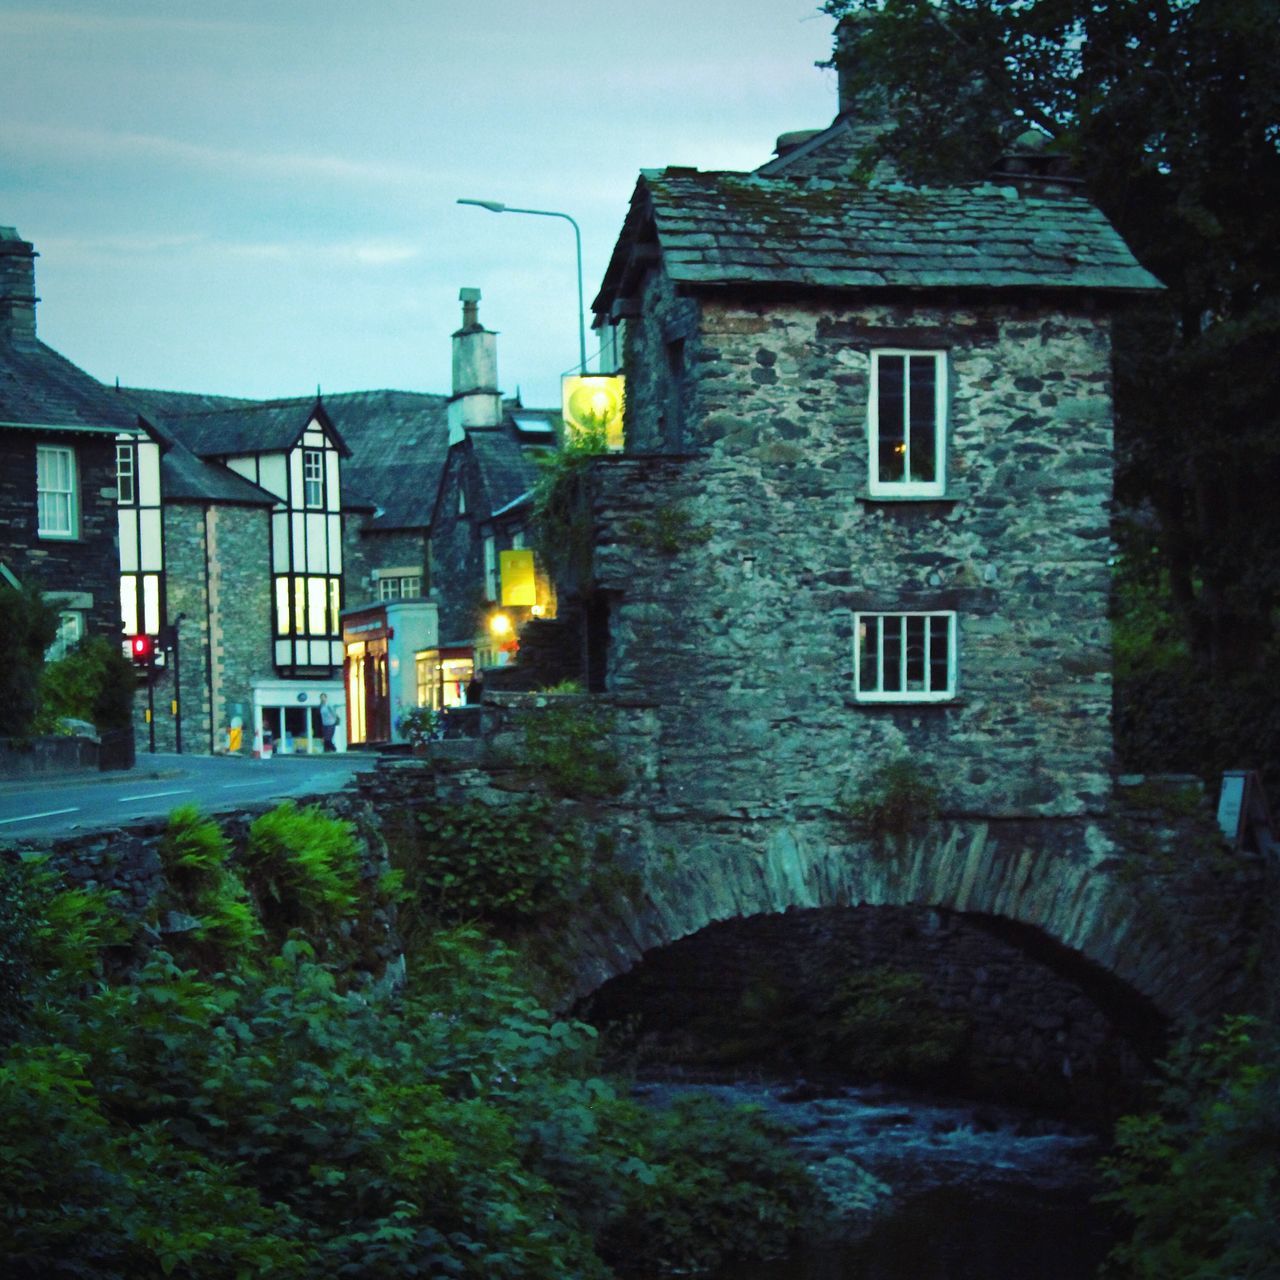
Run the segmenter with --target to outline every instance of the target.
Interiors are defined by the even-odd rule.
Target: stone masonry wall
[[[108,436],[0,431],[0,558],[20,580],[35,578],[43,590],[88,594],[93,602],[85,617],[87,635],[120,636],[119,569],[114,438]],[[37,530],[36,448],[41,443],[72,448],[76,461],[79,508],[78,537],[69,539],[39,538]]]
[[[1000,818],[1100,813],[1107,808],[1111,759],[1108,591],[1111,420],[1108,325],[1104,316],[1008,302],[959,305],[704,305],[698,340],[685,346],[690,392],[683,411],[689,458],[610,458],[598,464],[596,582],[616,594],[610,621],[609,690],[656,707],[661,727],[657,764],[662,802],[689,813],[726,814],[750,808],[785,815],[847,799],[876,764],[906,751],[941,783],[944,810]],[[866,407],[871,349],[882,346],[948,350],[951,385],[947,500],[885,503],[867,498]],[[853,698],[854,611],[954,609],[958,612],[958,698],[944,705],[866,705]],[[663,384],[667,316],[688,308],[659,282],[650,285],[643,322],[630,328],[628,428],[640,443],[656,441],[671,389]],[[676,530],[675,549],[646,534],[654,529]]]

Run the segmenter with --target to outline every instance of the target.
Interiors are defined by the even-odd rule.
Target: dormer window
[[[873,496],[930,497],[945,494],[947,373],[946,352],[884,349],[871,352],[871,381],[868,408],[869,466],[869,491]]]
[[[324,451],[316,449],[303,449],[304,504],[307,509],[321,509],[325,507],[324,476]]]

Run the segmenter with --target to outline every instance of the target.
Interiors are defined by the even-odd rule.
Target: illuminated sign
[[[622,375],[573,375],[562,378],[562,411],[567,430],[575,441],[598,443],[602,449],[621,451],[624,439],[624,379]]]
[[[533,551],[528,549],[502,550],[499,555],[500,565],[501,598],[500,603],[505,607],[515,607],[532,606],[536,604],[536,586]]]

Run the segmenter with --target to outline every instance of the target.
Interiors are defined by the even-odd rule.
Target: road
[[[356,773],[373,767],[373,757],[359,753],[337,753],[325,756],[276,757],[270,760],[166,754],[140,754],[134,770],[0,782],[0,842],[25,841],[43,836],[62,836],[166,816],[175,807],[192,803],[206,813],[217,813],[290,797],[324,794],[343,789]]]

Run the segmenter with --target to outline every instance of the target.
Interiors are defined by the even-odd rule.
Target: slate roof
[[[605,312],[628,288],[627,270],[635,247],[654,242],[673,282],[691,289],[742,286],[778,288],[884,289],[1084,289],[1106,292],[1144,291],[1163,287],[1136,260],[1102,213],[1079,197],[1037,197],[992,184],[933,189],[763,177],[759,175],[670,168],[641,174],[625,226],[594,307]]]
[[[234,406],[198,413],[162,415],[165,426],[197,456],[205,458],[224,458],[264,452],[282,452],[294,447],[319,409],[313,396],[308,399],[242,403]],[[338,446],[345,450],[345,444],[338,432]]]
[[[474,452],[484,495],[486,512],[491,515],[510,508],[531,491],[537,477],[537,467],[533,458],[505,427],[489,430],[473,429],[467,433]]]
[[[35,340],[18,342],[0,341],[0,426],[53,427],[76,431],[137,431],[140,424],[138,408],[103,385],[42,342]]]

